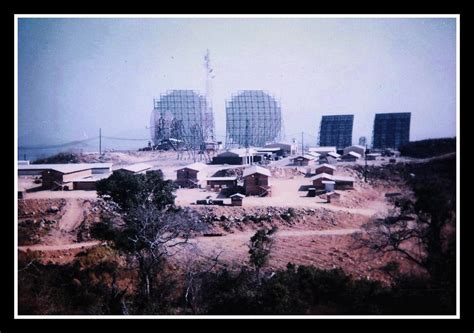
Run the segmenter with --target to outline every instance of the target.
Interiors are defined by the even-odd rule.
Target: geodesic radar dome
[[[162,140],[166,140],[171,138],[199,144],[213,134],[213,126],[212,111],[208,105],[205,97],[192,90],[173,90],[161,95],[159,99],[154,99],[154,107],[151,118],[151,133],[152,139],[155,144]]]
[[[227,102],[226,109],[226,121],[227,139],[228,143],[235,144],[241,146],[263,146],[268,143],[276,141],[279,137],[281,133],[281,109],[280,105],[274,98],[264,91],[258,90],[244,90],[232,96],[231,100]]]

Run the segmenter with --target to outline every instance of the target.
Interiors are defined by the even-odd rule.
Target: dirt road
[[[66,207],[64,207],[65,213],[61,218],[59,222],[59,226],[60,230],[64,230],[64,231],[68,232],[73,230],[79,226],[83,220],[83,209],[80,205],[77,199],[71,199],[67,201]]]
[[[66,199],[66,205],[62,209],[64,213],[58,222],[56,226],[50,229],[47,235],[43,236],[41,241],[42,245],[49,246],[60,246],[74,243],[76,239],[76,235],[73,231],[78,228],[84,220],[84,209],[81,205],[81,199]]]
[[[21,251],[26,252],[27,250],[34,251],[48,252],[49,251],[58,251],[75,249],[79,249],[92,247],[96,246],[100,244],[100,241],[88,241],[90,242],[74,243],[70,244],[52,245],[45,245],[41,244],[26,246],[20,246],[17,248]]]
[[[275,238],[286,237],[293,237],[316,236],[321,236],[342,235],[346,235],[355,233],[363,231],[360,229],[332,229],[328,230],[283,230],[277,231],[274,235]],[[241,232],[233,234],[228,234],[218,238],[225,241],[240,240],[249,240],[255,234],[255,230],[250,232]],[[199,243],[204,241],[208,241],[215,242],[216,237],[197,237],[191,241]]]

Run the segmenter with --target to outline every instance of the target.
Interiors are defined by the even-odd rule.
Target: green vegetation
[[[146,174],[131,174],[124,171],[120,170],[113,173],[110,177],[98,181],[96,185],[98,196],[108,201],[112,201],[119,205],[123,212],[125,212],[141,205],[152,203],[158,209],[162,209],[174,203],[174,198],[173,191],[176,189],[171,180],[164,180],[161,170],[147,172]]]
[[[452,153],[456,151],[456,138],[443,138],[439,139],[430,139],[410,142],[403,146],[399,149],[402,156],[405,156],[417,158],[426,158]]]
[[[174,255],[175,244],[184,244],[196,232],[202,231],[204,227],[197,217],[173,206],[172,185],[163,180],[161,174],[132,176],[119,173],[108,182],[102,182],[100,195],[119,204],[123,222],[119,224],[106,220],[96,225],[91,233],[96,237],[110,241],[112,248],[90,250],[78,256],[73,263],[66,265],[42,264],[30,254],[22,254],[19,259],[19,314],[30,314],[254,314],[423,315],[455,314],[455,270],[456,266],[455,239],[455,156],[425,163],[390,165],[382,169],[372,168],[368,178],[377,179],[395,173],[411,187],[415,197],[394,198],[395,213],[384,219],[373,220],[367,227],[369,238],[356,240],[375,253],[397,252],[426,273],[415,275],[400,272],[398,263],[390,262],[380,269],[393,279],[390,286],[364,279],[355,279],[339,269],[324,270],[309,266],[296,266],[289,263],[285,269],[264,273],[263,269],[271,252],[271,235],[275,230],[260,230],[249,240],[249,267],[243,266],[239,271],[233,271],[217,266],[217,258],[209,259],[208,265],[191,268],[170,268],[168,257]],[[409,253],[402,245],[414,239],[420,246],[423,255]]]
[[[77,154],[65,152],[62,152],[55,155],[44,158],[41,158],[36,160],[31,163],[33,164],[53,164],[76,163],[80,163],[80,160]]]

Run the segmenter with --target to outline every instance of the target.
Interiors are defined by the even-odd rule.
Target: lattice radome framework
[[[183,145],[189,149],[199,149],[205,141],[214,140],[214,121],[212,109],[209,107],[205,97],[194,91],[190,90],[173,90],[161,95],[159,99],[154,99],[154,108],[151,115],[151,135],[153,143],[156,145],[160,144],[163,140],[175,139],[181,141]]]
[[[280,103],[276,99],[265,92],[260,90],[247,90],[240,91],[232,96],[231,100],[226,102],[226,145],[228,148],[235,147],[251,147],[249,146],[261,147],[267,144],[281,139],[282,124],[281,109]]]

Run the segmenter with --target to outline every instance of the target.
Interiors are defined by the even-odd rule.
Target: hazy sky
[[[315,142],[322,114],[354,114],[353,144],[363,135],[371,139],[374,113],[397,112],[412,112],[410,140],[455,136],[456,124],[455,64],[456,56],[456,19],[394,19],[266,18],[204,19],[200,18],[112,19],[19,19],[19,138],[22,145],[51,144],[97,136],[100,126],[104,135],[146,138],[149,134],[148,126],[154,98],[170,89],[192,89],[205,93],[204,53],[209,48],[215,75],[213,82],[213,103],[218,139],[225,137],[225,101],[238,90],[251,89],[265,90],[281,101],[284,130],[289,140],[302,131],[311,134],[304,139]]]

